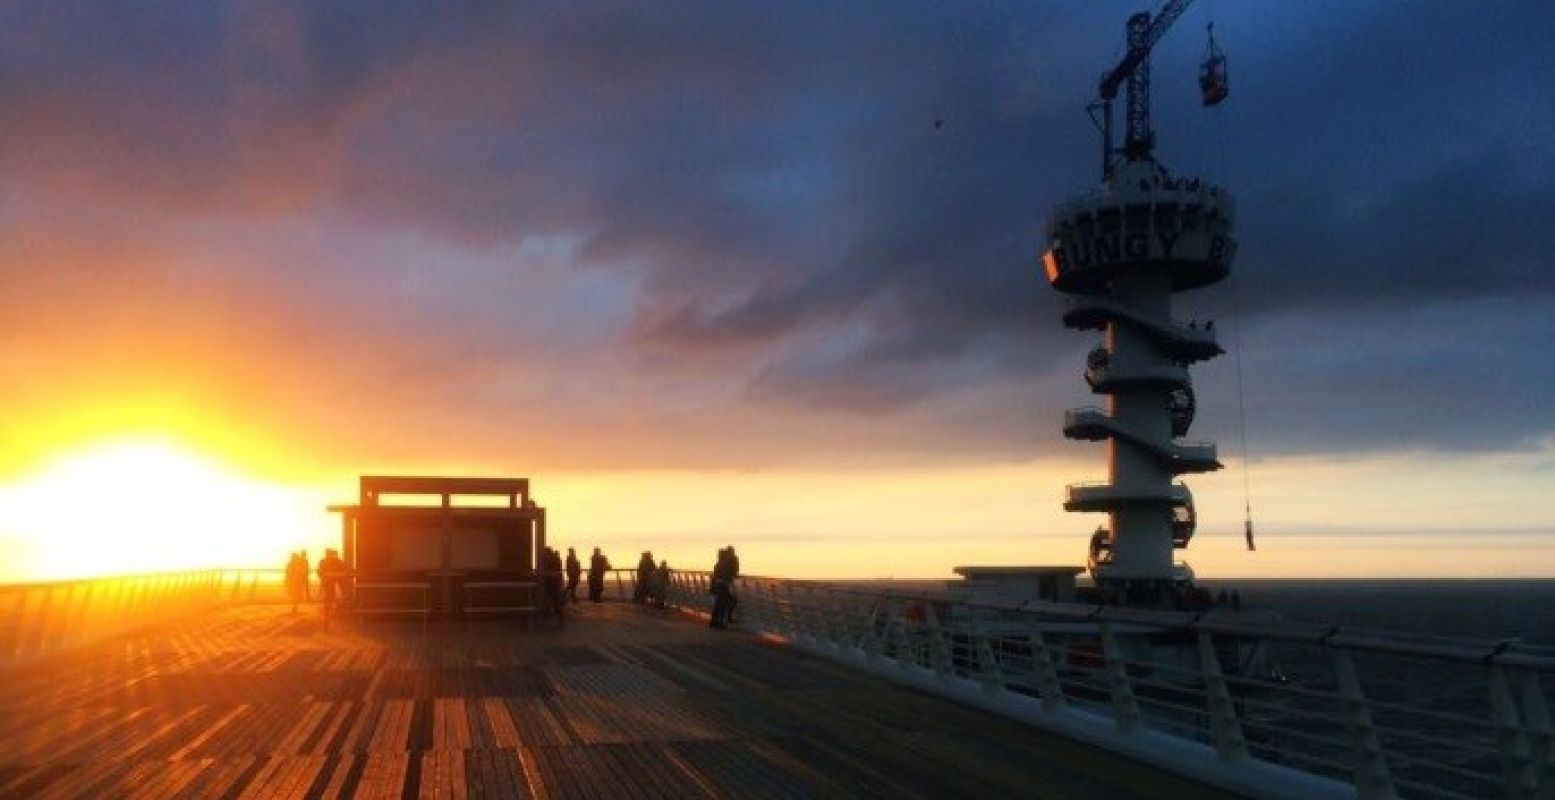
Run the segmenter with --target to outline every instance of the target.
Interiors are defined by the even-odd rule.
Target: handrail
[[[1155,611],[1073,603],[964,601],[945,594],[746,576],[736,582],[743,626],[880,675],[1012,716],[1231,789],[1258,797],[1543,797],[1555,787],[1555,745],[1545,693],[1555,671],[1555,649],[1514,642],[1434,637],[1288,622],[1229,612]],[[1479,689],[1487,704],[1446,707],[1400,695],[1405,667],[1426,678],[1461,670],[1464,690]],[[708,573],[678,572],[670,600],[683,610],[705,615],[711,608]],[[1243,656],[1256,653],[1293,659],[1295,679],[1247,672]]]
[[[1032,601],[1016,603],[959,600],[944,593],[849,586],[827,581],[744,576],[741,581],[781,582],[843,594],[887,600],[949,604],[973,610],[1027,614],[1093,622],[1148,623],[1161,628],[1235,636],[1250,636],[1379,654],[1413,656],[1473,664],[1491,663],[1515,654],[1539,659],[1533,663],[1519,663],[1520,667],[1555,673],[1555,645],[1536,645],[1516,641],[1446,637],[1331,625],[1255,619],[1216,611],[1198,612],[1167,610],[1144,610],[1112,605]]]
[[[6,584],[0,584],[0,669],[30,662],[50,655],[232,603],[288,603],[283,568],[213,568],[197,570]],[[616,580],[606,582],[610,600],[629,599],[635,586],[635,570],[611,570]],[[311,588],[317,598],[318,578],[310,574]],[[350,578],[356,573],[342,572],[340,576]]]
[[[0,585],[0,667],[18,664],[141,628],[189,615],[226,602],[253,602],[262,598],[280,600],[281,569],[204,569],[174,572]]]

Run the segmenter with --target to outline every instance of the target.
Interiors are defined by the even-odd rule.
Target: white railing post
[[[768,588],[770,601],[772,605],[774,617],[774,623],[777,627],[777,632],[786,638],[792,640],[798,635],[793,617],[792,602],[790,598],[790,589],[787,581],[775,581]]]
[[[807,602],[814,615],[815,623],[814,627],[818,642],[834,650],[838,648],[838,638],[834,629],[835,623],[831,611],[821,599],[818,590],[814,587],[806,587]]]
[[[766,596],[758,582],[741,578],[743,589],[743,596],[742,603],[749,603],[751,612],[750,618],[757,632],[769,632],[773,630],[770,607],[766,601]]]
[[[73,582],[64,587],[63,595],[60,599],[56,616],[57,623],[53,625],[47,635],[48,641],[47,650],[64,649],[68,641],[71,619],[74,612],[74,603],[81,584]]]
[[[906,672],[921,667],[912,636],[908,634],[907,621],[901,614],[892,614],[887,632],[887,643],[891,645],[892,655],[898,666]]]
[[[1031,656],[1032,672],[1043,708],[1051,713],[1063,709],[1066,702],[1051,650],[1047,644],[1044,633],[1034,623],[1027,636]]]
[[[763,586],[762,591],[769,610],[770,632],[790,639],[792,634],[787,615],[787,611],[780,597],[777,582],[768,582]]]
[[[985,691],[991,694],[1003,694],[1006,690],[1004,674],[987,631],[980,626],[974,625],[969,632],[974,644],[973,652],[978,662],[978,673]]]
[[[701,610],[701,599],[699,595],[702,590],[700,574],[694,572],[682,575],[683,607],[696,612]]]
[[[738,578],[731,585],[735,592],[735,596],[740,607],[741,618],[747,628],[761,629],[761,612],[759,606],[759,599],[754,597],[754,592],[749,591],[751,584],[743,578]]]
[[[90,582],[85,585],[83,595],[73,613],[68,619],[65,635],[66,641],[72,644],[85,641],[92,608],[91,604],[96,591],[96,582]]]
[[[1335,667],[1340,691],[1346,707],[1347,723],[1350,734],[1350,754],[1357,793],[1361,800],[1391,800],[1397,797],[1391,774],[1350,653],[1343,649],[1335,649]]]
[[[1518,674],[1522,698],[1522,708],[1525,727],[1529,733],[1532,760],[1535,766],[1536,784],[1542,793],[1541,798],[1555,797],[1555,730],[1552,726],[1551,715],[1541,687],[1539,674],[1531,670],[1521,670]]]
[[[26,621],[26,614],[30,592],[26,589],[20,589],[15,592],[16,600],[12,607],[8,618],[11,622],[6,640],[0,643],[0,658],[20,657],[24,648]]]
[[[952,655],[948,638],[939,622],[935,609],[925,604],[924,609],[925,627],[929,636],[928,649],[929,665],[940,678],[947,679],[952,676]]]
[[[1140,710],[1128,676],[1126,658],[1117,639],[1110,627],[1104,623],[1101,627],[1101,637],[1103,646],[1104,668],[1118,730],[1125,732],[1132,732],[1140,726]]]
[[[797,599],[794,584],[790,583],[784,583],[784,592],[788,609],[788,615],[790,622],[791,636],[795,638],[811,638],[811,633],[809,629],[805,610],[802,603]]]
[[[1525,731],[1505,668],[1493,666],[1488,669],[1489,690],[1493,720],[1495,724],[1498,750],[1501,758],[1504,783],[1504,796],[1510,800],[1534,800],[1537,792],[1538,765],[1534,759],[1531,744]]]
[[[813,644],[818,643],[819,637],[815,630],[813,611],[808,601],[807,592],[803,586],[790,584],[786,589],[791,610],[795,621],[796,633],[801,637]]]
[[[685,577],[683,573],[673,570],[670,574],[669,584],[667,588],[668,603],[675,608],[687,608],[687,592],[685,586]]]
[[[1236,713],[1236,708],[1209,633],[1201,631],[1198,637],[1198,646],[1205,686],[1207,706],[1212,735],[1217,753],[1223,760],[1242,760],[1249,756],[1242,727]]]
[[[846,650],[855,652],[862,649],[862,642],[864,634],[864,602],[858,595],[836,595],[841,606],[843,642]]]
[[[834,595],[824,590],[819,590],[821,598],[816,604],[821,611],[824,619],[823,627],[827,643],[831,648],[840,652],[845,649],[846,639],[846,622]]]
[[[43,598],[39,608],[37,623],[34,626],[36,632],[34,636],[35,642],[32,649],[36,652],[45,652],[49,646],[48,635],[50,616],[54,604],[54,594],[55,588],[52,584],[43,589]]]
[[[885,641],[889,634],[889,627],[891,623],[891,603],[877,601],[869,620],[868,627],[862,644],[866,660],[872,663],[878,663],[884,655]]]

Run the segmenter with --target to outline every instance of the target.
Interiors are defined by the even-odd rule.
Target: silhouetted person
[[[1239,613],[1241,609],[1241,601],[1239,591],[1234,588],[1231,593],[1231,604],[1234,612]]]
[[[643,551],[636,569],[636,579],[632,602],[642,604],[648,601],[650,585],[655,568],[654,560],[650,551]]]
[[[336,609],[336,605],[341,599],[341,582],[347,567],[334,549],[327,549],[317,568],[320,579],[322,600],[326,617],[332,617]]]
[[[731,546],[720,550],[713,569],[710,590],[714,597],[714,604],[710,619],[710,627],[717,628],[727,627],[735,604],[733,585],[738,573],[738,563]]]
[[[547,615],[553,616],[560,622],[563,618],[564,597],[562,580],[563,576],[563,564],[559,552],[552,548],[547,547],[541,555],[541,565],[542,608]]]
[[[599,547],[595,547],[591,559],[588,577],[588,595],[591,602],[598,603],[602,600],[605,572],[611,568],[608,560],[602,553]]]
[[[667,603],[671,577],[670,569],[667,560],[661,560],[654,574],[653,582],[655,603],[660,608],[664,608]]]
[[[285,585],[292,604],[292,613],[297,614],[299,604],[307,600],[307,585],[308,581],[307,568],[300,551],[294,551],[290,556],[285,569]]]
[[[1229,605],[1229,595],[1226,589],[1222,588],[1216,596],[1216,605],[1224,607]]]
[[[310,567],[306,550],[298,550],[298,556],[300,563],[300,571],[302,577],[300,583],[304,600],[311,601]]]
[[[578,600],[576,592],[581,575],[581,565],[575,553],[575,549],[569,547],[565,563],[565,568],[567,581],[566,588],[567,597],[570,602],[576,604]]]
[[[735,590],[735,582],[741,573],[739,558],[733,545],[728,545],[726,549],[729,563],[728,569],[729,585],[729,604],[725,616],[726,623],[733,623],[737,621],[733,615],[739,603],[738,594]]]

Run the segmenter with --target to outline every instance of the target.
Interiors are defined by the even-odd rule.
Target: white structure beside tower
[[[1150,606],[1166,602],[1179,584],[1192,579],[1187,566],[1174,564],[1174,550],[1186,547],[1197,525],[1192,494],[1177,476],[1220,469],[1214,444],[1185,441],[1196,407],[1188,366],[1223,353],[1212,324],[1183,323],[1172,318],[1173,293],[1213,284],[1227,276],[1235,247],[1232,200],[1225,191],[1197,180],[1172,179],[1153,159],[1143,158],[1118,163],[1103,187],[1059,205],[1051,214],[1043,263],[1050,285],[1071,296],[1063,320],[1069,328],[1103,331],[1105,340],[1089,353],[1084,378],[1093,392],[1107,397],[1106,407],[1077,408],[1066,413],[1063,433],[1071,439],[1109,442],[1108,482],[1069,485],[1064,506],[1070,511],[1107,513],[1110,521],[1092,536],[1089,566],[1097,586],[1118,602]]]

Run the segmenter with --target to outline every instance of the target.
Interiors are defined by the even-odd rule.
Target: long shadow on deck
[[[278,606],[239,606],[0,675],[0,797],[418,798],[957,797],[1153,798],[1222,796],[1213,791],[990,714],[965,708],[737,632],[715,632],[671,613],[607,603],[579,608],[562,630],[494,622],[447,626],[380,622],[324,627],[313,608],[297,616]]]

